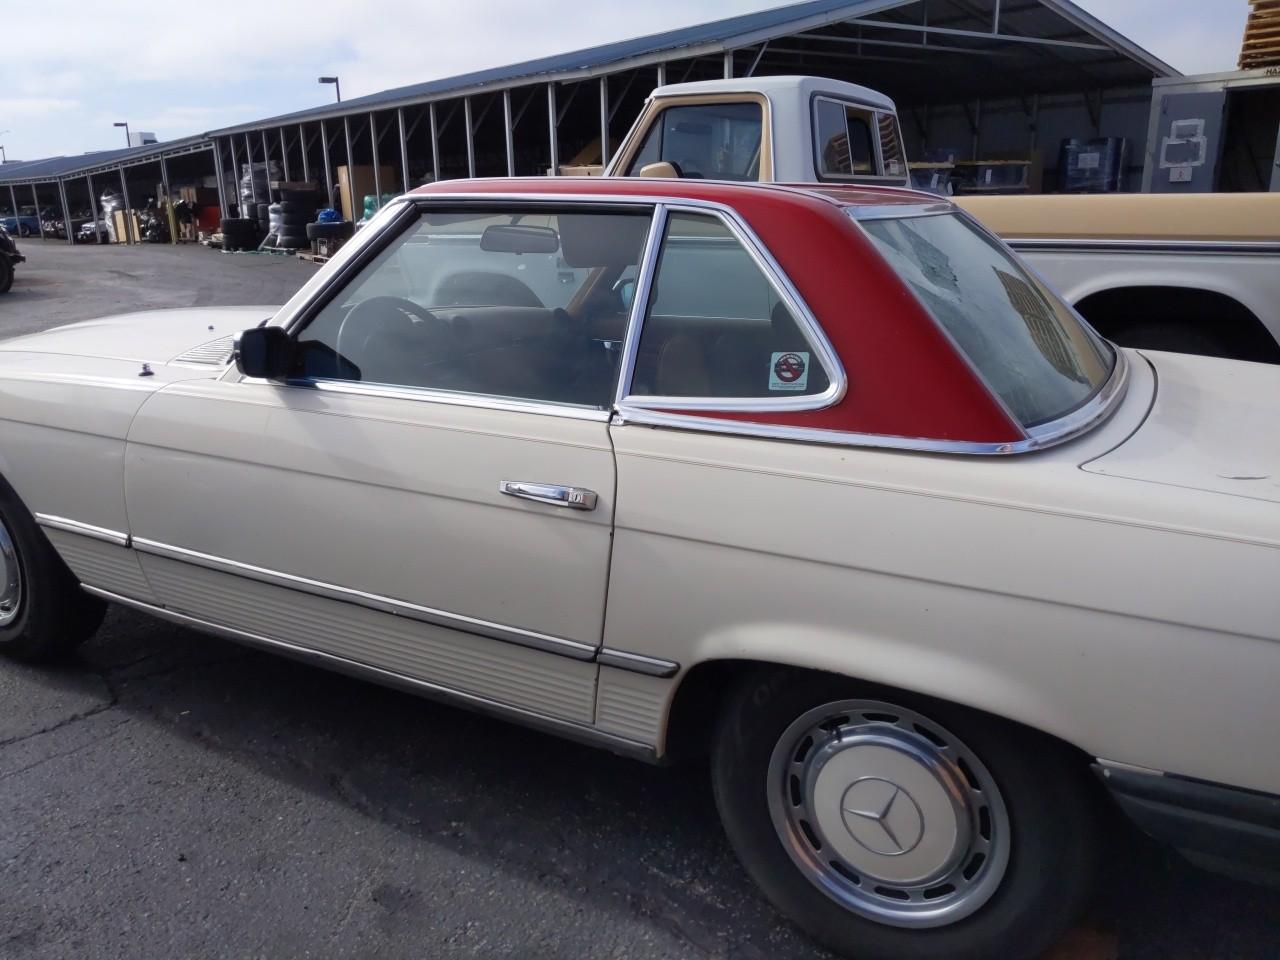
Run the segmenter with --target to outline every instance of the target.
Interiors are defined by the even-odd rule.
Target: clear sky
[[[332,95],[314,81],[319,74],[340,74],[346,97],[780,5],[784,0],[648,0],[641,4],[611,0],[207,0],[111,0],[0,0],[0,132],[9,159],[28,159],[124,146],[124,132],[111,127],[114,120],[128,121],[133,130],[154,131],[164,140],[316,105]],[[1076,0],[1081,6],[1185,73],[1234,69],[1248,7],[1247,0]]]

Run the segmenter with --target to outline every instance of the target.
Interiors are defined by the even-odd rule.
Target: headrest
[[[638,263],[652,217],[648,212],[632,214],[559,214],[558,219],[562,257],[570,268],[585,268],[607,266],[620,266]]]

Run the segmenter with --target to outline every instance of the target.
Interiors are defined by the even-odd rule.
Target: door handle
[[[596,493],[588,489],[550,484],[519,481],[501,481],[499,485],[500,493],[511,496],[559,507],[583,511],[590,511],[596,509],[598,497]]]

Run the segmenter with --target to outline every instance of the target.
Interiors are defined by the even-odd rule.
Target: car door
[[[509,202],[480,209],[457,202],[417,207],[363,253],[349,281],[321,291],[290,326],[294,365],[287,380],[246,380],[233,367],[221,380],[175,385],[147,401],[131,428],[126,454],[126,492],[131,534],[157,598],[172,611],[268,641],[563,720],[591,723],[610,554],[615,482],[608,423],[625,312],[613,285],[640,262],[653,212],[647,207],[564,205],[548,210]]]

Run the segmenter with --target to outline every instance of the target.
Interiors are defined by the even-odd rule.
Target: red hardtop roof
[[[410,192],[413,196],[526,194],[553,197],[567,195],[609,197],[640,197],[658,200],[705,200],[734,206],[751,204],[753,199],[766,195],[776,199],[818,200],[842,206],[912,206],[949,202],[936,195],[899,188],[826,184],[771,184],[682,179],[602,177],[528,177],[512,178],[446,180],[420,187]]]

